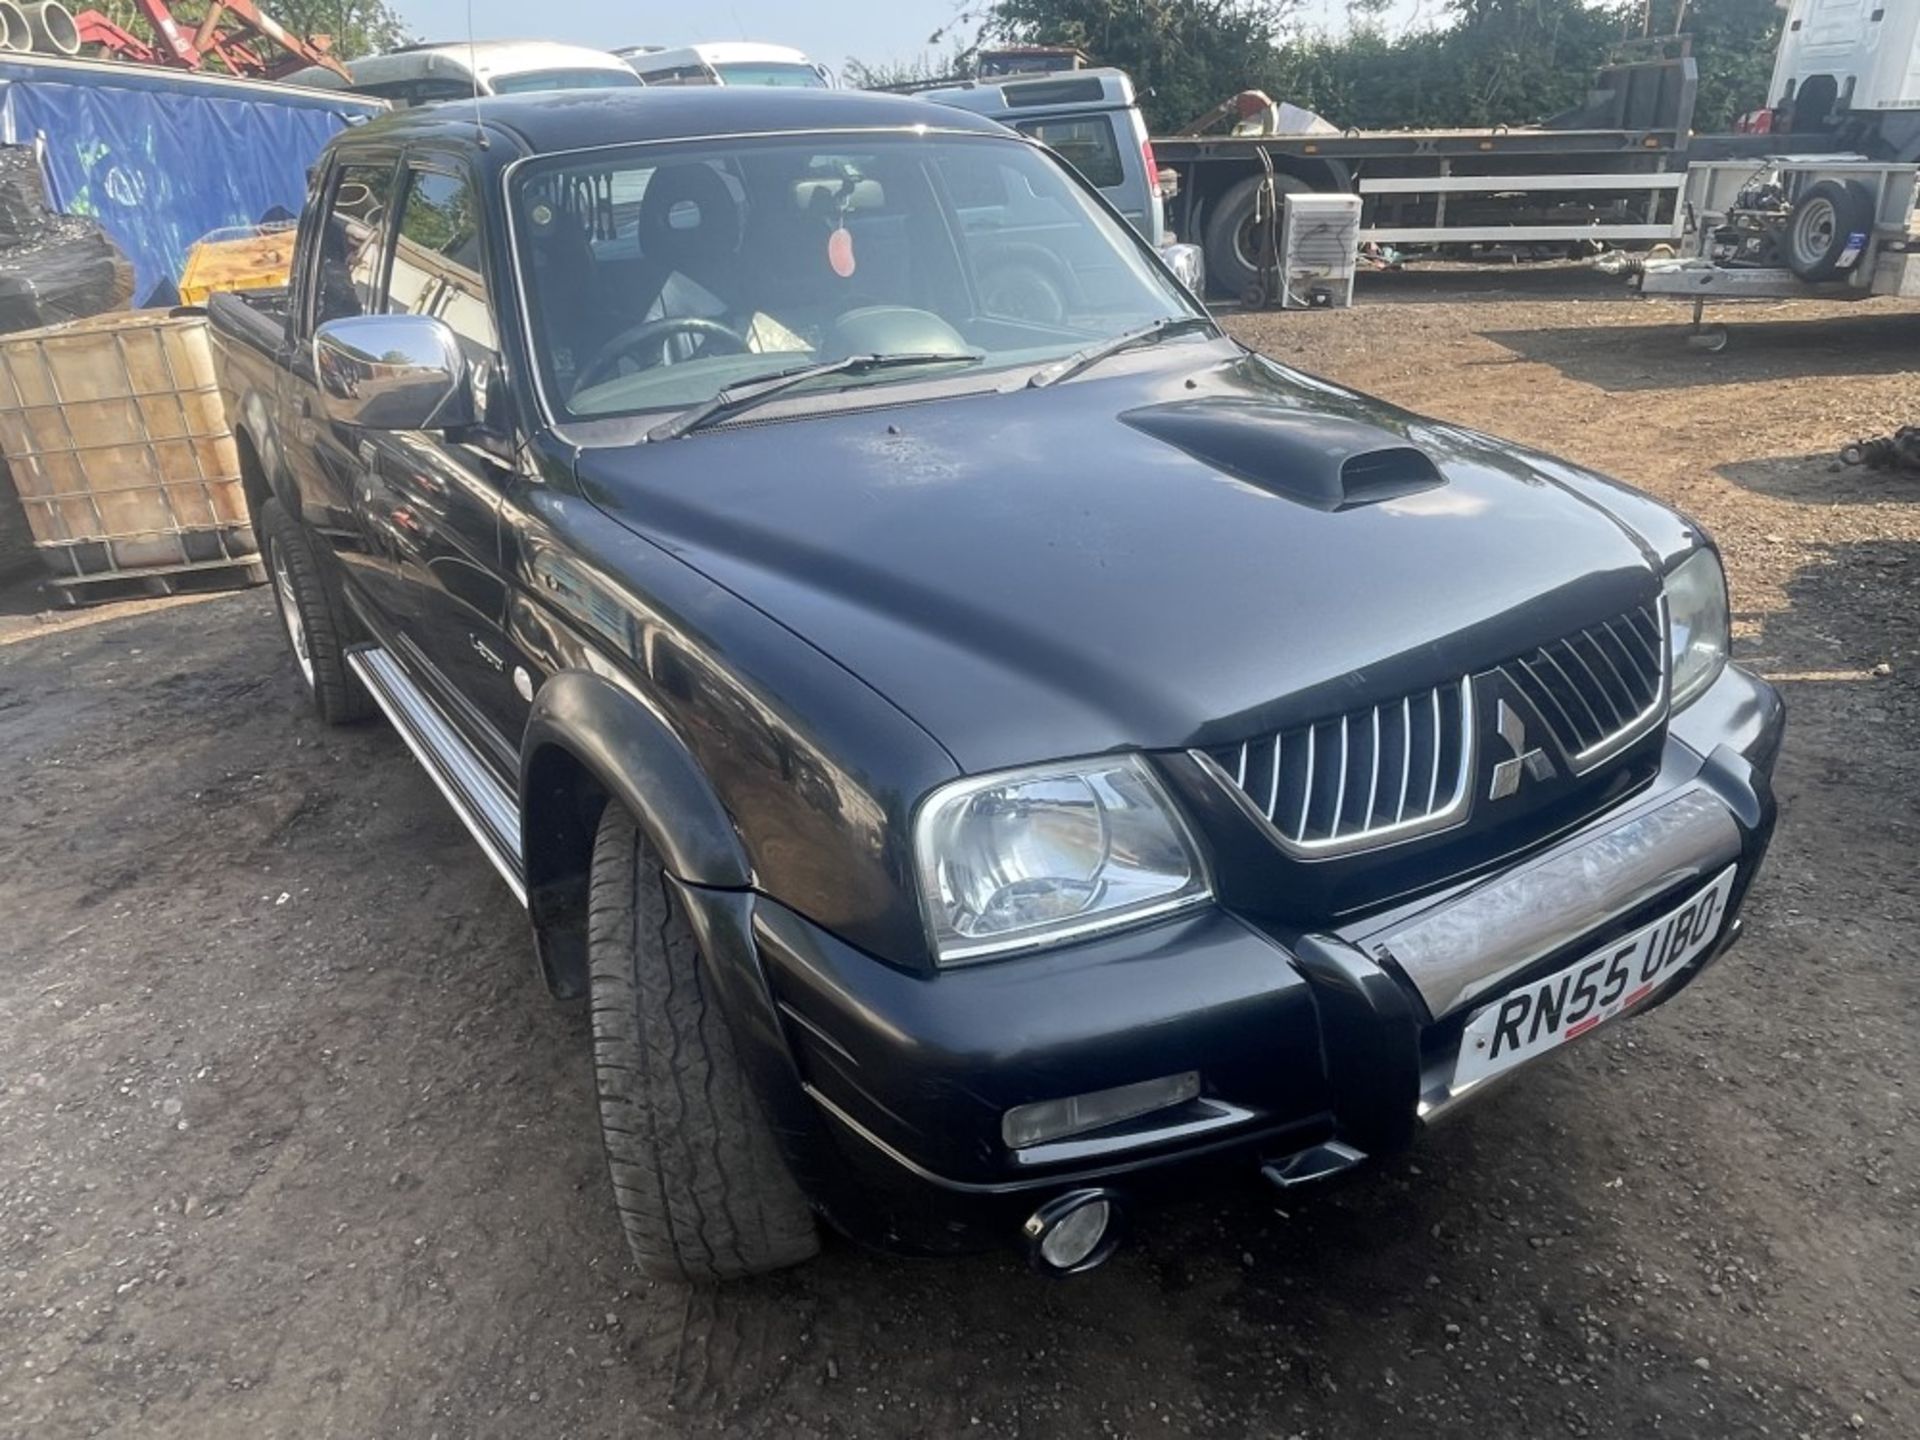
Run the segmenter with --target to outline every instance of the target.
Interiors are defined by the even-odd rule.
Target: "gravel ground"
[[[1675,1004],[1581,1044],[1406,1156],[1285,1202],[1251,1184],[1153,1213],[1108,1267],[1065,1285],[1033,1279],[1011,1255],[909,1264],[835,1246],[805,1270],[711,1294],[647,1284],[625,1262],[597,1148],[583,1016],[541,998],[516,907],[386,728],[325,731],[303,713],[264,592],[43,617],[23,592],[0,600],[0,1433],[0,1437],[746,1436],[1912,1436],[1920,1433],[1919,884],[1920,480],[1834,468],[1842,441],[1920,419],[1920,308],[1783,306],[1740,315],[1724,355],[1687,351],[1676,311],[1620,301],[1613,285],[1562,271],[1477,277],[1438,271],[1367,278],[1355,312],[1236,317],[1235,330],[1276,355],[1420,409],[1549,448],[1636,481],[1706,520],[1727,548],[1743,659],[1783,683],[1794,711],[1778,784],[1786,815],[1741,948]]]

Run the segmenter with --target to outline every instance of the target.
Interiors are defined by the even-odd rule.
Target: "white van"
[[[1049,146],[1077,170],[1157,248],[1169,244],[1157,164],[1134,84],[1124,71],[1105,67],[1030,73],[917,88],[912,92],[920,98],[985,115]]]
[[[373,95],[390,100],[397,108],[475,95],[508,94],[532,91],[635,86],[641,82],[618,56],[593,48],[555,42],[496,40],[413,45],[347,62],[350,82],[325,67],[308,67],[284,77],[287,83]]]
[[[675,48],[631,47],[614,52],[648,85],[703,85],[831,87],[834,81],[830,72],[800,51],[784,46],[743,41],[739,42],[710,42]]]

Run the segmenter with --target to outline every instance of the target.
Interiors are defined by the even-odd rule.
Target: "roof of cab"
[[[420,106],[344,133],[345,144],[428,132],[443,137],[451,124],[472,127],[476,115],[488,128],[512,134],[529,152],[546,153],[634,143],[846,130],[900,130],[917,126],[989,134],[1006,132],[997,123],[961,110],[912,98],[867,92],[793,87],[634,87],[485,97]]]
[[[813,63],[805,53],[789,46],[749,41],[714,41],[676,47],[633,47],[613,52],[630,61],[641,61],[655,68],[695,61],[710,64],[755,63]]]
[[[1133,79],[1123,70],[1107,67],[993,77],[922,87],[910,92],[923,99],[984,114],[1039,117],[1051,112],[1067,112],[1130,107],[1137,101]]]
[[[623,60],[609,52],[561,42],[516,40],[481,40],[403,46],[391,51],[345,62],[353,86],[389,84],[428,77],[482,78],[567,68],[617,71],[628,68]],[[285,83],[315,88],[340,89],[350,85],[337,72],[322,66],[309,66],[282,77]]]

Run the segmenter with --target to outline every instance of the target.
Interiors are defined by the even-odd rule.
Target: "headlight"
[[[1713,552],[1703,549],[1694,552],[1666,576],[1671,672],[1671,705],[1675,711],[1688,704],[1712,684],[1727,661],[1730,644],[1730,617],[1726,584],[1721,565]]]
[[[1211,893],[1196,848],[1166,794],[1142,759],[1127,757],[1041,767],[957,781],[935,792],[923,805],[914,831],[917,867],[937,963],[947,966],[1127,925],[1207,900]]]

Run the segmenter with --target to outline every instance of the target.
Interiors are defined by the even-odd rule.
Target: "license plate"
[[[1556,973],[1526,985],[1474,1012],[1466,1024],[1453,1081],[1454,1090],[1499,1073],[1574,1039],[1645,1000],[1714,943],[1722,928],[1736,870],[1731,866],[1682,905],[1642,929]]]

